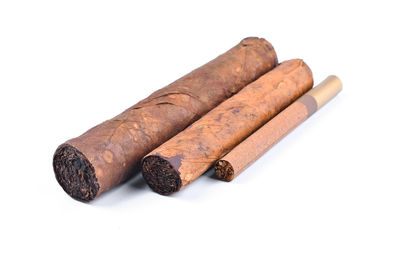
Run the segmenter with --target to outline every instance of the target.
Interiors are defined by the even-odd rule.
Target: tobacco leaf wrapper
[[[142,162],[142,170],[145,180],[154,191],[161,194],[167,195],[180,190],[196,179],[210,167],[214,164],[214,162],[230,150],[241,141],[312,87],[313,83],[312,73],[308,66],[301,60],[297,59],[284,62],[243,89],[239,93],[222,103],[186,129],[147,155]]]
[[[54,155],[53,166],[57,180],[65,191],[74,198],[88,202],[131,176],[142,157],[198,119],[204,114],[271,69],[277,64],[277,56],[271,44],[264,39],[256,38],[246,38],[230,50],[171,84],[159,90],[117,116],[96,126],[77,138],[72,139],[59,146]]]
[[[341,81],[335,76],[330,76],[308,92],[281,112],[255,132],[238,145],[222,158],[216,162],[215,167],[216,174],[219,179],[226,181],[231,181],[244,170],[289,133],[313,114],[340,91],[342,87]]]

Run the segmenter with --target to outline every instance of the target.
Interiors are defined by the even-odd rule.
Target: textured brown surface
[[[214,162],[267,121],[313,86],[312,72],[302,60],[291,60],[282,63],[277,67],[243,89],[237,94],[224,102],[212,110],[206,115],[186,129],[153,151],[143,160],[142,169],[144,177],[151,188],[155,191],[162,194],[169,194],[185,187],[212,166]],[[180,184],[178,190],[175,188]],[[163,174],[167,170],[167,175]],[[166,183],[164,179],[169,179]]]
[[[307,119],[308,115],[307,106],[300,101],[296,101],[247,138],[221,159],[216,162],[215,167],[216,174],[219,179],[226,181],[230,181],[238,175],[279,141],[297,126]]]
[[[128,109],[119,115],[94,127],[79,137],[69,140],[56,151],[53,164],[57,179],[67,193],[73,197],[82,200],[91,200],[129,177],[143,156],[182,130],[217,105],[266,72],[274,67],[277,63],[276,53],[270,43],[261,38],[246,38],[239,44],[217,58],[197,69],[171,84],[155,92],[147,98]],[[90,168],[94,169],[94,174],[88,175],[84,172]],[[73,149],[62,150],[66,143]],[[97,184],[98,188],[91,188],[93,184]],[[68,152],[74,154],[68,156]],[[78,162],[84,164],[79,166]]]

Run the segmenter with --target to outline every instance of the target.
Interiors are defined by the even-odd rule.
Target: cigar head
[[[253,37],[246,37],[248,38],[244,38],[240,43],[241,45],[245,47],[248,46],[261,46],[265,47],[266,51],[268,51],[268,56],[272,56],[273,58],[273,64],[274,66],[278,64],[278,60],[277,55],[272,44],[263,38]]]
[[[215,165],[215,170],[217,177],[221,180],[229,182],[232,181],[235,175],[234,174],[234,170],[232,166],[228,161],[224,160],[218,160]]]
[[[89,201],[94,199],[97,195],[99,190],[99,186],[93,166],[81,152],[74,147],[68,144],[63,144],[55,152],[53,160],[53,166],[57,181],[68,195],[76,199],[82,201]]]
[[[142,170],[143,176],[147,183],[153,191],[163,195],[169,195],[180,190],[182,183],[180,176],[177,170],[173,167],[169,161],[160,156],[154,155],[150,155],[143,159],[142,166]]]

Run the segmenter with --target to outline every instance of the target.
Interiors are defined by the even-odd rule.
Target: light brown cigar
[[[264,39],[252,37],[242,40],[239,44],[210,62],[195,70],[169,85],[155,92],[147,98],[126,110],[119,115],[92,128],[82,135],[64,143],[56,150],[53,160],[53,167],[58,182],[69,195],[78,200],[89,201],[123,181],[129,178],[139,165],[141,160],[145,155],[192,123],[213,108],[277,65],[277,56],[271,44]]]
[[[230,150],[241,141],[312,87],[313,81],[311,70],[302,60],[297,59],[284,62],[243,89],[239,93],[222,103],[199,120],[177,135],[153,151],[144,158],[142,165],[142,170],[145,180],[155,192],[167,195],[180,190],[197,178],[214,164],[216,160]]]
[[[273,146],[305,120],[341,91],[342,85],[340,79],[335,76],[330,76],[321,83],[312,89],[295,102],[288,107],[259,129],[238,145],[230,152],[221,159],[216,162],[215,167],[216,174],[219,179],[226,181],[232,180]]]

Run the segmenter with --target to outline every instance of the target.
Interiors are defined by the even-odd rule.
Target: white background
[[[400,131],[399,127],[400,71],[399,8],[396,1],[185,1],[34,1],[0,0],[0,59],[1,173],[0,266],[213,266],[400,266]],[[152,192],[139,176],[109,192],[90,204],[81,203],[68,197],[55,180],[51,164],[53,152],[59,144],[112,117],[150,94],[229,49],[246,36],[264,37],[274,45],[280,61],[295,58],[303,58],[313,71],[316,84],[330,74],[338,75],[344,83],[343,92],[277,145],[230,184],[209,178],[211,171],[177,194],[167,197]]]

